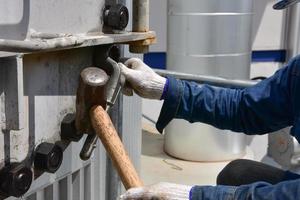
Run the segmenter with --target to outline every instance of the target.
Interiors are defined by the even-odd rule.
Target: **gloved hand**
[[[154,99],[160,99],[163,93],[164,87],[166,82],[166,78],[162,77],[157,74],[148,66],[139,59],[137,58],[132,58],[128,60],[127,60],[124,65],[121,63],[119,63],[120,68],[122,73],[132,89],[140,96],[145,98]],[[127,91],[128,93],[128,88]]]
[[[154,185],[137,188],[134,188],[130,189],[124,194],[120,196],[120,200],[188,200],[189,198],[189,193],[192,187],[190,186],[175,184],[171,183],[167,183],[161,182],[163,183],[154,184]]]

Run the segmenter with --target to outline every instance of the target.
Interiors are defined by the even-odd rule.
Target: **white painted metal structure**
[[[176,71],[190,73],[221,76],[234,79],[249,79],[251,52],[251,37],[253,10],[253,0],[240,1],[238,0],[229,1],[215,0],[168,0],[168,28],[167,61],[167,69]],[[218,161],[235,159],[244,155],[246,146],[245,136],[227,131],[222,131],[207,125],[198,123],[192,124],[182,120],[173,120],[166,129],[165,142],[165,149],[167,153],[175,157],[188,160],[199,161]]]
[[[146,38],[147,33],[135,35],[131,33],[125,33],[109,35],[102,35],[102,14],[105,3],[115,3],[121,1],[90,0],[86,1],[76,0],[12,0],[8,1],[0,0],[0,46],[5,43],[7,39],[23,42],[33,41],[43,45],[46,40],[32,37],[38,33],[45,33],[52,36],[58,34],[53,41],[57,47],[36,52],[16,53],[0,52],[0,123],[2,130],[0,137],[0,171],[6,162],[22,162],[30,156],[36,146],[42,142],[55,142],[60,141],[60,122],[66,114],[75,112],[75,98],[79,73],[83,68],[95,65],[93,57],[95,48],[101,48],[102,44],[125,42]],[[45,173],[35,179],[29,191],[25,194],[24,198],[30,200],[105,200],[116,199],[122,189],[121,183],[113,168],[111,163],[99,141],[92,158],[85,162],[80,160],[79,156],[85,137],[77,143],[73,142],[65,146],[63,163],[59,170],[54,174]],[[140,134],[141,129],[140,120],[140,100],[136,98],[124,98],[120,97],[111,114],[113,120],[135,165],[139,168],[139,162],[141,149]],[[73,45],[64,47],[57,43],[58,39],[69,42],[76,41]],[[122,126],[123,122],[127,126]],[[12,197],[7,199],[16,199]],[[125,55],[129,55],[126,51]]]

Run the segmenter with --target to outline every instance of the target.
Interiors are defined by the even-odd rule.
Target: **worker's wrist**
[[[168,92],[169,80],[167,77],[166,80],[164,87],[163,92],[160,99],[161,100],[165,99],[167,92]]]
[[[196,186],[194,186],[190,189],[189,194],[189,200],[192,200],[192,194],[193,188]]]
[[[189,200],[210,199],[234,199],[234,197],[238,187],[234,186],[229,186],[219,185],[217,186],[193,186],[190,191],[189,196]]]

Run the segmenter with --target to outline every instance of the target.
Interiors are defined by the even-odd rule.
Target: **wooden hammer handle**
[[[107,152],[111,158],[114,166],[116,168],[119,175],[126,189],[144,186],[136,171],[117,133],[109,116],[105,110],[100,106],[94,106],[90,111],[90,118],[94,129],[96,133],[99,137],[103,144]]]

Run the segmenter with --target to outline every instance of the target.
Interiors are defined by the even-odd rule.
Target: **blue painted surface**
[[[286,60],[286,50],[263,50],[261,51],[253,51],[252,54],[252,62],[285,62]],[[149,52],[151,53],[144,54],[144,61],[145,63],[153,68],[160,69],[166,69],[166,53],[164,52]]]
[[[252,62],[285,62],[286,60],[286,50],[270,50],[268,51],[253,51],[252,54]]]
[[[164,52],[149,52],[151,53],[144,54],[144,62],[148,65],[153,68],[160,69],[166,69],[166,53]]]

